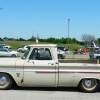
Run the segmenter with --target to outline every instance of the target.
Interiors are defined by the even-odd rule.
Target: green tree
[[[20,41],[27,41],[25,39],[21,38],[17,39]]]
[[[77,42],[76,38],[72,38],[72,43],[77,43]]]
[[[97,39],[97,40],[100,45],[100,38]]]

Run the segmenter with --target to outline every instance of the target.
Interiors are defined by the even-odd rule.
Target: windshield
[[[23,55],[21,59],[26,59],[27,56],[30,50],[30,47],[28,47],[28,48]]]
[[[10,52],[13,50],[10,49],[6,49]]]

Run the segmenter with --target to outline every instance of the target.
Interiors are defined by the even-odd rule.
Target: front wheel
[[[95,91],[99,88],[99,84],[97,80],[95,79],[84,79],[80,82],[79,86],[82,91],[87,92],[97,92]]]
[[[13,82],[10,76],[4,73],[0,73],[0,90],[6,90],[10,88],[11,88],[11,87],[13,83]]]

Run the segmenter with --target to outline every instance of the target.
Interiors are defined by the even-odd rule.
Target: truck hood
[[[16,64],[16,60],[21,59],[19,58],[0,58],[0,68],[7,68],[5,67],[13,68],[11,67],[16,68],[14,67]]]

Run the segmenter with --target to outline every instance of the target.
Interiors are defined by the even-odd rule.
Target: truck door
[[[56,75],[55,70],[56,68],[55,61],[54,61],[52,56],[51,55],[50,49],[49,47],[47,48],[34,48],[31,53],[28,60],[25,61],[24,66],[24,85],[27,86],[27,85],[34,86],[55,86],[56,82],[55,84],[55,73]]]

